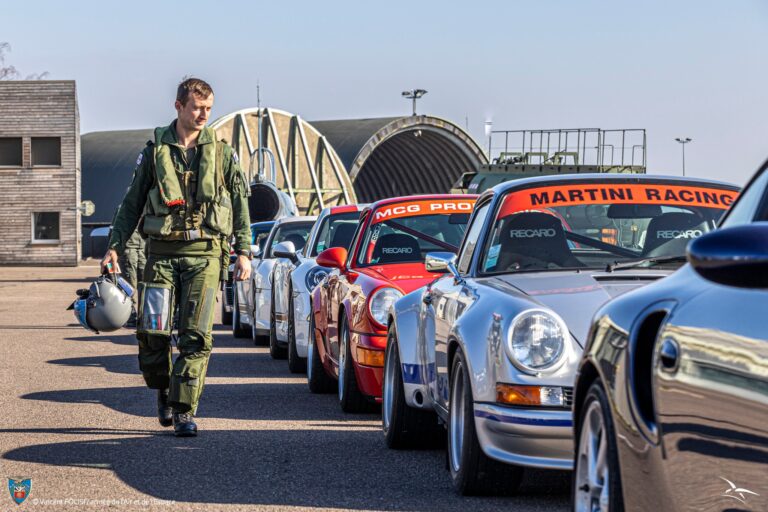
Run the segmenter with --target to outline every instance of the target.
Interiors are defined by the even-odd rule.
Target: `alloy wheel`
[[[393,415],[394,393],[395,371],[396,360],[395,355],[396,346],[392,344],[392,340],[390,340],[390,345],[387,351],[385,364],[383,390],[383,412],[382,417],[385,430],[390,427]]]
[[[465,413],[464,392],[464,384],[463,367],[459,364],[454,373],[451,391],[450,404],[450,417],[449,456],[451,465],[454,472],[460,471],[464,437],[464,417]]]
[[[342,327],[339,333],[340,348],[338,362],[338,397],[341,402],[344,398],[344,386],[346,374],[346,361],[348,337],[347,336],[346,329]]]
[[[599,401],[594,400],[590,404],[585,414],[578,446],[578,452],[576,472],[576,489],[575,510],[579,512],[608,512],[610,500],[609,487],[608,448],[607,444],[605,420]]]

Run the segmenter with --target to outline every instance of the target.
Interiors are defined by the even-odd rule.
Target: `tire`
[[[307,370],[307,361],[305,358],[301,358],[297,352],[296,344],[295,327],[294,300],[293,302],[292,286],[289,286],[288,313],[288,326],[287,330],[288,344],[288,363],[289,371],[296,374],[305,373]]]
[[[256,327],[256,301],[255,290],[254,295],[252,299],[252,303],[254,307],[253,311],[251,313],[251,338],[255,345],[260,346],[267,346],[269,342],[269,336],[257,334]]]
[[[225,282],[225,286],[222,289],[221,312],[221,321],[222,325],[227,326],[232,324],[232,312],[227,312],[225,304],[226,304],[226,288],[227,284]]]
[[[604,510],[604,505],[610,512],[623,512],[624,508],[615,432],[609,404],[604,388],[599,381],[595,381],[587,392],[577,425],[578,438],[575,452],[572,491],[573,511],[579,511],[599,509]],[[596,469],[601,465],[605,468],[602,472]],[[594,477],[594,482],[590,477]]]
[[[233,321],[231,323],[233,335],[236,338],[247,338],[249,335],[249,331],[247,328],[243,328],[240,320],[239,303],[236,291],[233,295],[233,304],[231,316]]]
[[[390,327],[385,357],[382,409],[382,427],[388,448],[393,449],[434,447],[445,438],[444,429],[438,424],[436,414],[430,411],[409,407],[405,402],[404,386],[396,332]]]
[[[375,405],[364,395],[360,391],[357,383],[354,365],[351,352],[349,328],[344,314],[339,314],[339,361],[338,400],[342,410],[347,413],[358,413],[371,412],[375,410]]]
[[[336,391],[337,382],[327,374],[320,358],[317,353],[314,315],[313,311],[310,315],[310,326],[309,330],[310,336],[308,349],[307,368],[307,379],[310,392],[318,394],[332,393]]]
[[[273,287],[271,297],[269,343],[270,354],[273,359],[282,360],[287,358],[287,348],[280,346],[276,337],[276,331],[275,312],[274,307],[275,303],[274,298],[274,289]]]
[[[483,452],[479,444],[475,428],[473,400],[467,365],[464,357],[459,349],[454,357],[451,371],[448,428],[448,464],[454,488],[461,495],[515,494],[523,475],[523,468],[504,464],[489,458]]]

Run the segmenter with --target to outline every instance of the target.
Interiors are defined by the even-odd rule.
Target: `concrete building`
[[[0,265],[37,265],[76,266],[80,258],[81,233],[80,204],[80,192],[81,188],[79,114],[75,81],[0,81],[0,199],[0,225],[3,231],[0,241]]]

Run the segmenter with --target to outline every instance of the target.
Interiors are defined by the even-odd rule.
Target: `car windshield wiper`
[[[607,265],[606,272],[611,272],[615,270],[640,267],[644,265],[651,266],[668,263],[681,262],[686,262],[686,256],[682,255],[677,255],[675,256],[657,257],[645,258],[637,260],[621,262],[616,262]]]

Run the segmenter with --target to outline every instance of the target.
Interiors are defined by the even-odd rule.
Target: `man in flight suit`
[[[143,281],[140,285],[137,336],[139,344],[139,365],[147,386],[158,391],[158,418],[162,426],[173,425],[176,436],[196,436],[197,426],[193,420],[203,387],[212,346],[212,327],[223,252],[228,256],[230,235],[235,234],[235,279],[243,281],[250,277],[250,235],[246,182],[233,149],[222,141],[216,141],[214,130],[206,126],[214,99],[212,88],[202,80],[191,78],[179,84],[175,104],[177,118],[169,126],[156,128],[154,139],[139,155],[133,181],[120,207],[102,264],[102,270],[119,269],[118,261],[141,218],[140,230],[148,237],[148,257]],[[175,304],[179,305],[178,356],[172,363],[171,334]]]

